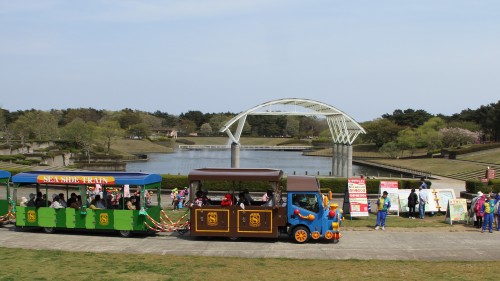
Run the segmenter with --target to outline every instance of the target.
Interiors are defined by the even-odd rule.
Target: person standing
[[[415,189],[413,188],[408,198],[408,203],[409,213],[408,217],[411,219],[415,219],[415,208],[417,204],[418,200],[418,197],[416,193],[415,194]]]
[[[424,219],[425,215],[425,206],[428,200],[426,192],[422,190],[424,189],[420,185],[419,190],[419,217],[420,219]]]
[[[382,197],[380,197],[377,201],[378,210],[377,213],[377,220],[375,228],[375,230],[378,230],[380,225],[383,231],[384,229],[385,231],[385,223],[388,209],[391,207],[391,203],[389,198],[387,197],[388,193],[387,191],[384,191]]]
[[[490,197],[486,197],[483,205],[481,211],[482,214],[483,212],[484,221],[482,227],[481,233],[485,233],[484,232],[488,226],[488,228],[490,233],[492,233],[492,227],[494,215],[494,197],[492,194],[490,199]]]

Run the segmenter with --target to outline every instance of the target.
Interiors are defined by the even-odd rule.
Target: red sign
[[[348,186],[349,200],[350,214],[352,217],[357,216],[369,216],[368,211],[368,204],[366,190],[366,183],[365,179],[359,179],[348,179]]]
[[[487,169],[486,172],[486,179],[495,179],[496,174],[495,170],[491,169]]]
[[[88,185],[99,184],[106,185],[115,183],[115,178],[108,176],[78,176],[56,175],[38,175],[37,178],[37,183],[48,184],[76,185],[83,184]]]

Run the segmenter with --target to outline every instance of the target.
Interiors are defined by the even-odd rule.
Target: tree
[[[428,113],[424,110],[418,110],[408,109],[404,110],[398,109],[394,110],[393,114],[386,114],[382,115],[382,118],[387,119],[392,121],[396,124],[403,127],[407,127],[416,128],[425,123],[428,119],[432,117],[432,115]]]
[[[28,120],[27,116],[23,115],[18,118],[12,125],[13,134],[18,136],[20,139],[23,146],[25,145],[25,141],[29,138],[31,131],[30,121]]]
[[[208,136],[212,135],[212,128],[209,123],[204,123],[200,128],[200,133],[205,136]]]
[[[177,116],[166,113],[166,112],[157,111],[152,114],[152,115],[161,119],[162,121],[162,126],[171,128],[175,127],[178,121],[178,117]]]
[[[127,131],[130,136],[137,137],[141,139],[147,138],[151,133],[151,129],[150,128],[147,124],[143,123],[139,123],[139,124],[132,125]]]
[[[141,112],[140,114],[142,122],[140,123],[143,123],[151,129],[156,128],[160,128],[162,125],[162,119],[155,116],[151,115],[148,113]]]
[[[107,149],[107,153],[109,153],[112,142],[121,137],[124,135],[124,131],[120,127],[119,123],[116,121],[104,121],[99,124],[98,130],[98,134],[104,139],[105,145]]]
[[[287,116],[286,133],[286,135],[293,137],[298,137],[299,135],[300,122],[298,117],[296,116]]]
[[[215,130],[217,133],[218,134],[220,129],[233,117],[222,114],[215,114],[210,118],[209,123],[213,131]]]
[[[38,140],[49,140],[57,138],[58,134],[58,121],[57,117],[49,112],[42,111],[38,111],[35,118],[36,121],[32,123],[33,128],[35,136]]]
[[[419,142],[421,143],[423,147],[427,147],[428,152],[441,148],[442,146],[441,137],[440,139],[439,131],[446,126],[444,120],[438,117],[432,117],[421,126],[417,128],[417,134]]]
[[[393,141],[396,141],[398,134],[403,128],[392,121],[388,119],[376,119],[376,120],[363,123],[362,125],[366,132],[366,134],[360,136],[365,143],[373,143],[379,148],[381,148],[383,144]]]
[[[185,135],[188,135],[195,132],[196,130],[196,125],[193,121],[186,119],[181,119],[179,123],[179,132]]]
[[[97,133],[97,126],[92,122],[84,122],[81,118],[77,118],[72,121],[62,128],[61,133],[62,138],[67,141],[77,144],[80,148],[84,150],[90,164],[90,154],[92,147],[96,142],[98,134]]]
[[[398,146],[396,142],[389,142],[384,144],[383,144],[381,148],[378,150],[382,153],[386,154],[388,157],[393,158],[397,158],[399,151],[399,150]]]
[[[125,109],[120,112],[121,113],[118,119],[121,128],[127,130],[131,128],[134,125],[138,124],[142,122],[141,115],[137,112],[134,111],[130,109]]]
[[[479,138],[479,133],[460,128],[444,128],[440,130],[442,142],[444,147],[449,147],[460,146],[464,144],[475,143]]]
[[[401,151],[401,156],[405,150],[409,151],[411,156],[413,156],[415,152],[418,145],[417,135],[416,137],[415,129],[408,128],[399,132],[397,140],[397,145]]]
[[[200,111],[189,111],[186,113],[181,113],[179,117],[182,120],[191,120],[196,126],[195,130],[200,127],[201,127],[202,124],[208,122],[208,119],[204,117],[206,116]]]
[[[70,108],[71,109],[63,110],[62,115],[62,125],[65,125],[69,123],[75,119],[78,118],[82,119],[85,122],[92,122],[97,123],[103,116],[103,112],[102,110],[98,110],[91,108],[78,108],[74,109]]]

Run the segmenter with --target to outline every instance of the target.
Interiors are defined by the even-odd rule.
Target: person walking
[[[387,191],[384,191],[382,197],[380,197],[377,201],[378,210],[377,213],[377,219],[376,223],[375,230],[378,230],[381,225],[382,230],[385,230],[385,223],[388,209],[391,207],[391,203],[389,198],[387,197],[388,193]]]
[[[408,217],[411,219],[415,219],[415,208],[417,204],[418,200],[418,197],[416,193],[415,192],[415,188],[411,189],[411,192],[408,197],[408,203],[409,213]]]
[[[426,205],[428,200],[426,192],[422,190],[424,189],[420,185],[419,190],[419,217],[420,219],[424,219],[425,215],[425,205]]]

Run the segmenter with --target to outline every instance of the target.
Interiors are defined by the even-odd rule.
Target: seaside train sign
[[[37,183],[44,184],[75,184],[73,185],[84,184],[88,185],[91,184],[98,184],[107,185],[115,183],[115,178],[111,176],[79,176],[57,175],[44,175],[42,174],[37,176]]]

